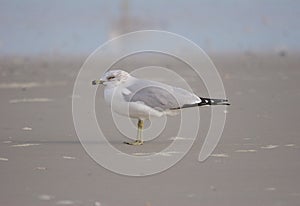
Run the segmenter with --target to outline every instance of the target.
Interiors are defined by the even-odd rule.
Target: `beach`
[[[208,119],[201,124],[198,136],[191,149],[184,158],[172,167],[161,173],[144,177],[130,177],[114,173],[104,168],[92,159],[83,148],[75,131],[72,115],[72,93],[76,77],[87,56],[50,56],[44,55],[28,56],[2,56],[0,63],[0,177],[0,205],[6,206],[23,205],[91,205],[100,206],[129,205],[133,206],[194,205],[220,205],[224,206],[239,205],[247,206],[260,205],[298,205],[300,198],[300,137],[300,112],[299,108],[300,96],[299,86],[300,74],[299,53],[258,53],[247,52],[243,53],[209,53],[223,81],[227,97],[231,104],[228,108],[225,127],[220,141],[212,155],[204,162],[198,162],[198,156],[204,141],[204,135],[209,125]],[[104,130],[109,134],[111,146],[129,153],[153,152],[161,150],[167,145],[176,128],[170,124],[163,135],[137,148],[133,148],[122,143],[126,139],[110,124],[103,123]],[[205,92],[205,88],[200,88],[191,75],[189,80],[196,93]],[[209,108],[201,108],[201,117],[209,119]],[[98,111],[104,108],[109,111],[103,100],[99,101]],[[165,67],[171,67],[176,72],[179,67],[168,62]],[[97,97],[103,95],[100,87]]]

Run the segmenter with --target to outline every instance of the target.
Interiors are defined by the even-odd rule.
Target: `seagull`
[[[133,142],[123,142],[130,145],[142,145],[143,143],[142,133],[144,126],[144,121],[152,117],[161,117],[164,115],[170,115],[172,116],[178,114],[180,110],[185,108],[206,106],[215,105],[230,105],[227,99],[214,99],[201,97],[184,89],[165,84],[160,82],[141,79],[136,78],[125,71],[121,70],[109,70],[102,75],[101,79],[92,81],[92,85],[104,85],[104,98],[106,103],[111,106],[112,110],[118,114],[132,118],[138,119],[137,128],[137,139]]]

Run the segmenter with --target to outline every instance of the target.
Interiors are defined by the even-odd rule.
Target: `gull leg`
[[[143,143],[142,137],[142,133],[144,125],[144,121],[140,119],[138,121],[137,127],[138,126],[137,136],[137,140],[133,142],[123,142],[126,144],[138,146],[138,145],[142,145]]]
[[[140,119],[138,121],[138,128],[137,141],[142,144],[143,144],[142,135],[143,130],[144,126],[144,121]]]

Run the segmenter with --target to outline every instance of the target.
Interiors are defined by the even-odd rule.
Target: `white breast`
[[[104,97],[107,104],[112,107],[112,110],[117,113],[124,116],[128,116],[134,118],[139,118],[148,119],[150,115],[151,116],[157,117],[161,117],[164,113],[161,112],[151,108],[146,105],[142,102],[128,102],[124,100],[123,95],[124,94],[132,93],[127,89],[125,88],[115,87],[106,87],[104,90]]]

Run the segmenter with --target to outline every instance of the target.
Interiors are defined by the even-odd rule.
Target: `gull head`
[[[101,78],[99,79],[101,80],[96,80],[92,81],[92,84],[95,85],[102,84],[106,86],[116,86],[126,81],[130,75],[130,74],[122,70],[112,70],[105,72]]]

